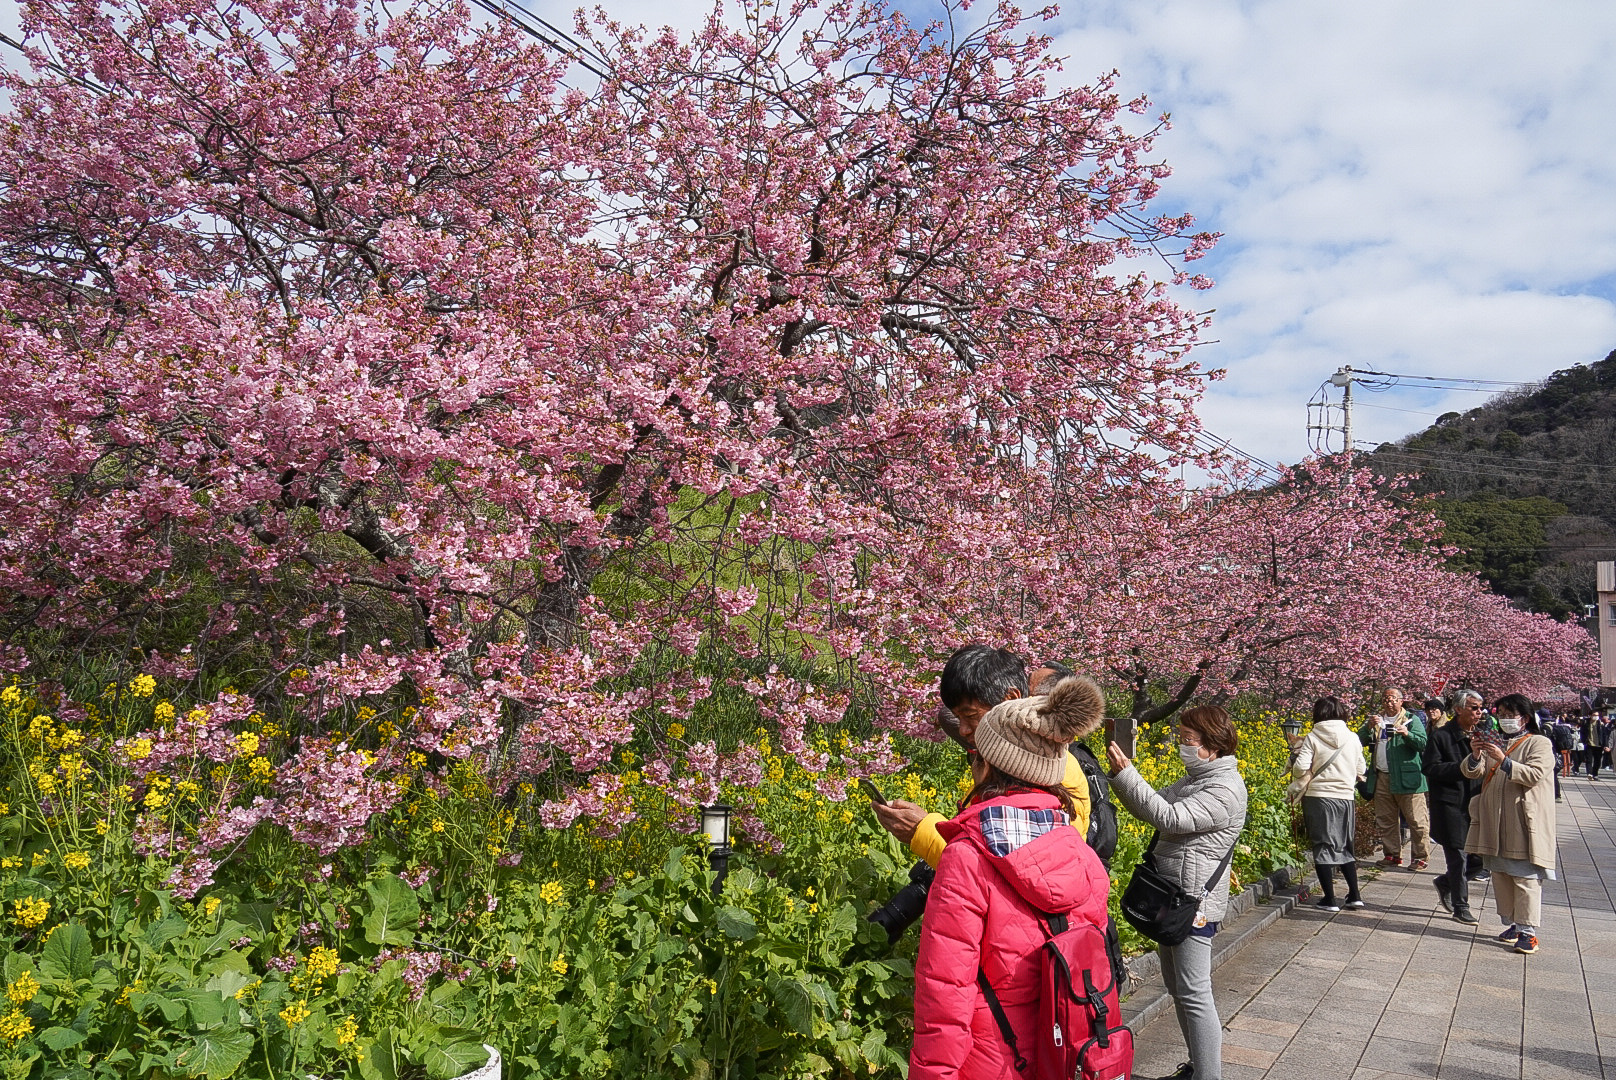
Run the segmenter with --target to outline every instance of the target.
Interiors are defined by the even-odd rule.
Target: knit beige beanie
[[[1090,679],[1078,676],[1062,679],[1048,695],[1005,700],[987,712],[975,731],[975,747],[986,762],[1007,774],[1037,786],[1056,787],[1065,779],[1067,745],[1099,728],[1104,712],[1104,697],[1098,685]]]

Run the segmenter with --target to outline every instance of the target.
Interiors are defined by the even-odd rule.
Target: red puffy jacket
[[[1076,829],[1066,826],[1054,796],[1026,791],[972,805],[938,828],[947,842],[926,904],[915,976],[915,1030],[909,1080],[990,1080],[1016,1077],[1013,1060],[977,982],[978,968],[985,972],[1008,1017],[1025,1057],[1035,1045],[1041,947],[1045,939],[1036,912],[1066,913],[1072,921],[1086,920],[1103,929],[1107,922],[1109,878],[1101,862]]]

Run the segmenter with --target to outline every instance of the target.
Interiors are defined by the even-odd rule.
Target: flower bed
[[[454,1077],[483,1062],[485,1041],[501,1048],[509,1076],[902,1076],[909,1026],[914,931],[893,948],[864,917],[903,884],[913,857],[881,831],[846,773],[809,771],[760,732],[752,740],[755,781],[723,791],[743,811],[741,841],[721,896],[715,898],[692,814],[621,751],[622,782],[602,794],[598,812],[565,828],[544,827],[542,794],[522,783],[499,791],[483,758],[427,754],[399,733],[406,716],[356,708],[345,731],[330,723],[297,739],[231,691],[185,706],[163,698],[155,680],[143,675],[79,701],[19,685],[0,692],[7,804],[0,820],[0,886],[10,939],[4,974],[9,1002],[0,1024],[8,1075],[201,1076]],[[1242,720],[1242,770],[1252,791],[1250,820],[1235,872],[1250,877],[1296,859],[1283,794],[1284,742],[1270,716]],[[907,767],[878,780],[886,791],[950,813],[966,787],[962,758],[951,747],[914,742]],[[1160,786],[1180,769],[1167,729],[1145,732],[1139,766]],[[1124,881],[1146,838],[1125,814],[1116,877]]]

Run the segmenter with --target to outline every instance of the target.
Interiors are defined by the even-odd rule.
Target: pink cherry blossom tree
[[[12,121],[0,137],[0,299],[9,317],[1,341],[0,617],[13,644],[45,640],[111,655],[192,645],[198,669],[252,672],[255,698],[302,698],[320,710],[401,687],[439,702],[416,715],[422,745],[468,752],[514,737],[515,770],[599,768],[635,731],[687,715],[720,684],[753,693],[797,747],[806,720],[835,720],[854,704],[889,724],[912,721],[922,658],[978,631],[948,600],[1033,540],[1016,507],[1099,506],[1142,486],[1192,445],[1200,374],[1186,356],[1203,321],[1122,260],[1141,253],[1193,260],[1213,239],[1148,208],[1165,170],[1109,83],[1053,91],[1048,43],[1008,6],[975,19],[975,31],[917,27],[879,4],[747,5],[689,35],[582,24],[594,73],[454,4],[388,11],[351,0],[26,4],[27,64],[4,75]]]

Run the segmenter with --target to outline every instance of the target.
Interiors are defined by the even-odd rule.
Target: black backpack
[[[1553,745],[1557,751],[1569,751],[1574,750],[1578,736],[1574,729],[1564,724],[1555,724],[1553,728]]]
[[[1086,840],[1108,870],[1117,845],[1118,835],[1117,811],[1111,800],[1109,778],[1093,753],[1082,743],[1075,741],[1070,744],[1070,752],[1078,762],[1088,783],[1090,799],[1090,819]]]

